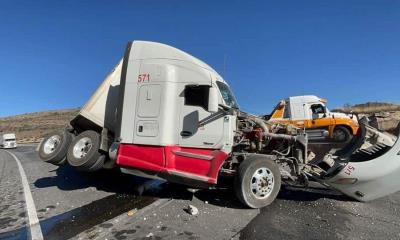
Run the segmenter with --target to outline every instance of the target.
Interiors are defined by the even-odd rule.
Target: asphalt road
[[[316,186],[307,190],[285,187],[281,191],[276,201],[271,205],[260,210],[245,209],[236,199],[230,190],[203,190],[192,194],[183,187],[171,184],[163,184],[114,172],[102,172],[91,174],[78,172],[69,167],[57,167],[39,160],[33,146],[23,146],[11,151],[19,159],[26,174],[44,239],[221,239],[400,239],[400,192],[368,203],[356,202],[334,191]],[[17,164],[9,153],[0,149],[0,239],[30,239],[29,225],[23,188]],[[199,214],[195,216],[188,214],[185,210],[190,203],[199,209]],[[143,197],[136,195],[144,189]]]
[[[135,197],[136,187],[145,184],[146,180],[114,172],[84,173],[76,171],[70,167],[59,167],[42,162],[37,156],[34,146],[22,146],[16,149],[10,150],[20,161],[26,173],[30,189],[32,194],[43,235],[45,239],[68,239],[85,230],[135,208],[139,209],[155,201],[154,197]],[[4,150],[0,150],[0,239],[23,239],[29,237],[27,226],[28,220],[26,215],[24,195],[22,189],[21,179],[16,162],[11,155]]]

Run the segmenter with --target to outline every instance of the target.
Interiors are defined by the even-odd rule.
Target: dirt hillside
[[[39,142],[41,138],[52,131],[63,128],[69,125],[70,120],[74,118],[78,113],[80,109],[70,109],[31,113],[1,118],[0,119],[0,133],[15,133],[17,137],[17,141],[20,143],[26,143]],[[392,131],[400,121],[400,105],[385,103],[366,103],[352,106],[348,105],[342,108],[333,110],[348,113],[352,112],[359,113],[360,116],[368,116],[373,126],[384,131]]]
[[[347,104],[341,108],[335,109],[331,111],[335,111],[349,113],[353,112],[361,114],[371,114],[383,112],[400,112],[400,105],[398,104],[379,102],[366,102],[368,103],[357,104],[353,105]]]
[[[63,128],[68,126],[70,120],[75,117],[78,113],[80,109],[68,109],[64,110],[59,110],[43,112],[38,112],[19,115],[2,118],[0,118],[0,133],[15,133],[19,143],[24,143],[39,142],[43,136],[54,130]]]
[[[382,131],[395,132],[396,128],[400,122],[400,105],[396,104],[389,103],[373,102],[367,102],[367,103],[352,105],[347,104],[342,108],[332,110],[332,111],[350,113],[355,113],[359,114],[359,118],[364,116],[368,117],[370,125]]]

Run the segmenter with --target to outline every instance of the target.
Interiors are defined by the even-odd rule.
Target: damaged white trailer
[[[117,168],[126,173],[153,178],[159,178],[193,187],[203,188],[219,186],[221,178],[232,179],[236,195],[243,204],[253,208],[259,208],[270,204],[276,197],[280,189],[282,181],[306,187],[311,178],[361,201],[371,200],[398,191],[400,187],[397,180],[400,173],[400,143],[395,136],[380,132],[362,123],[358,134],[346,147],[316,159],[312,159],[308,146],[307,136],[302,129],[298,129],[290,125],[271,124],[258,117],[240,111],[235,98],[227,83],[216,71],[200,60],[178,49],[159,43],[140,41],[135,41],[128,44],[124,57],[89,100],[75,119],[71,121],[72,128],[55,132],[44,139],[39,148],[39,155],[42,160],[56,165],[69,164],[82,171],[94,171],[104,168]]]

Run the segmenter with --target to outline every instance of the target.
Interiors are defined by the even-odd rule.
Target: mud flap
[[[366,161],[351,161],[338,173],[332,177],[324,180],[324,183],[338,190],[344,194],[360,201],[368,201],[389,195],[400,190],[400,141],[400,136],[393,146],[387,151],[381,155]]]

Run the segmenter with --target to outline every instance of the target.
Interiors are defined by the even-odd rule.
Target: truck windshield
[[[5,139],[6,142],[13,141],[15,141],[15,139]]]
[[[218,82],[216,82],[219,89],[224,100],[226,105],[233,108],[237,108],[238,109],[239,107],[237,103],[236,99],[233,94],[229,87],[229,86],[222,82],[216,81]]]

